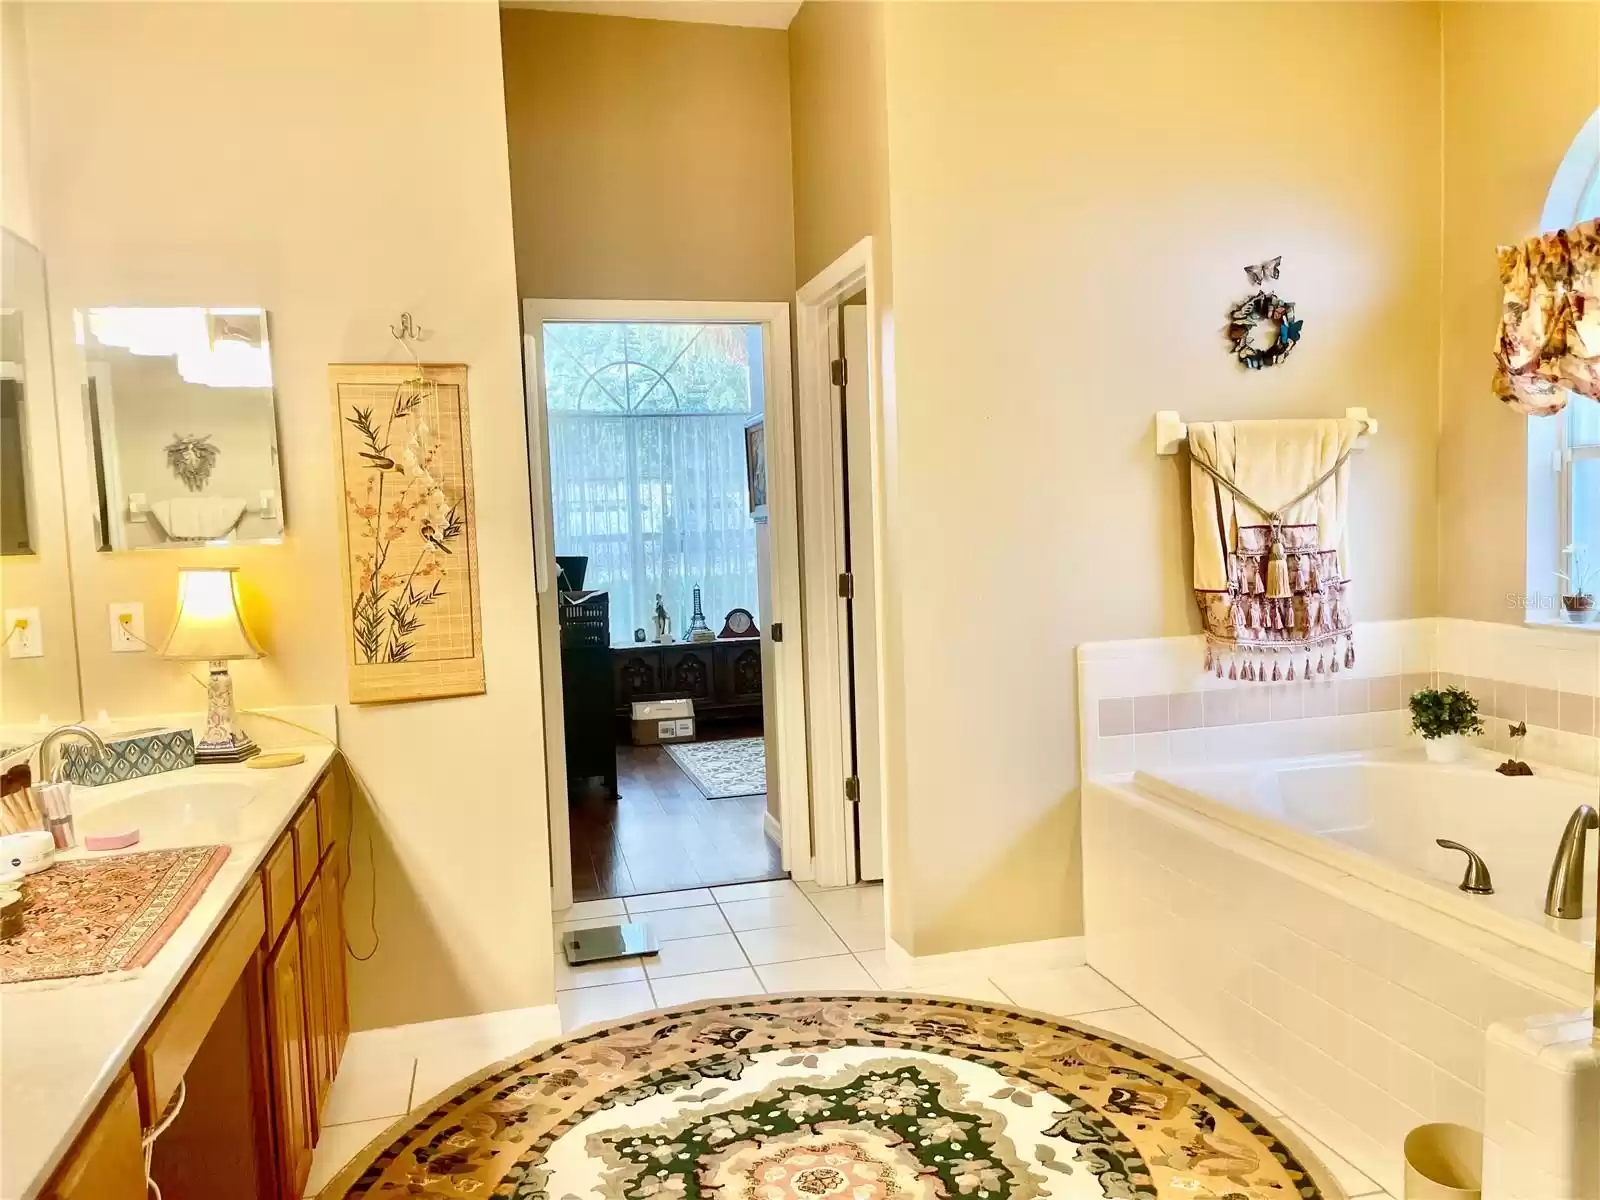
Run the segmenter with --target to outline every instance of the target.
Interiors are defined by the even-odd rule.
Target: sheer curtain
[[[546,325],[547,391],[556,554],[589,557],[585,587],[609,591],[612,643],[631,643],[636,627],[653,636],[654,597],[660,593],[678,639],[687,628],[693,608],[692,590],[700,585],[707,623],[716,633],[729,609],[740,606],[758,614],[755,527],[748,511],[743,429],[760,400],[760,327],[734,327],[736,338],[695,336],[708,327],[676,326],[671,336],[650,338],[637,326],[621,326],[622,337],[603,337],[609,330]],[[705,386],[707,371],[728,377]]]

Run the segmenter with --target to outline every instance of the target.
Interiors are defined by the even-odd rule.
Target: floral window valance
[[[1499,247],[1500,271],[1504,294],[1494,385],[1496,396],[1523,414],[1552,415],[1561,412],[1571,391],[1600,401],[1600,220],[1589,220],[1568,229],[1546,233],[1518,245]]]

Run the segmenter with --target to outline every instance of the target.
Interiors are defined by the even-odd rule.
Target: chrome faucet
[[[1582,915],[1586,834],[1589,829],[1600,829],[1600,814],[1591,805],[1583,804],[1576,809],[1569,819],[1561,837],[1550,873],[1544,909],[1546,915],[1559,919],[1579,919]]]
[[[1466,868],[1463,880],[1459,887],[1460,891],[1480,895],[1493,895],[1494,889],[1489,870],[1483,859],[1472,849],[1458,842],[1447,839],[1440,838],[1435,841],[1442,848],[1464,852],[1467,857]]]
[[[55,728],[40,741],[38,747],[39,762],[41,777],[50,782],[58,782],[62,775],[64,765],[57,744],[65,738],[75,736],[85,740],[100,760],[106,758],[109,752],[102,739],[91,729],[81,724],[71,724]],[[56,761],[52,767],[50,753],[56,750]]]

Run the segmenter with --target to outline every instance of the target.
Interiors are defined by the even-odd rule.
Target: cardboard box
[[[693,704],[691,698],[647,702],[634,702],[631,707],[632,743],[641,746],[693,741],[695,736]]]

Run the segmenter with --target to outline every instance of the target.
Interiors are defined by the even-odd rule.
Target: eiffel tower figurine
[[[685,640],[691,642],[714,642],[717,636],[709,627],[703,612],[700,586],[696,585],[693,590],[693,613],[688,627],[685,633]]]

